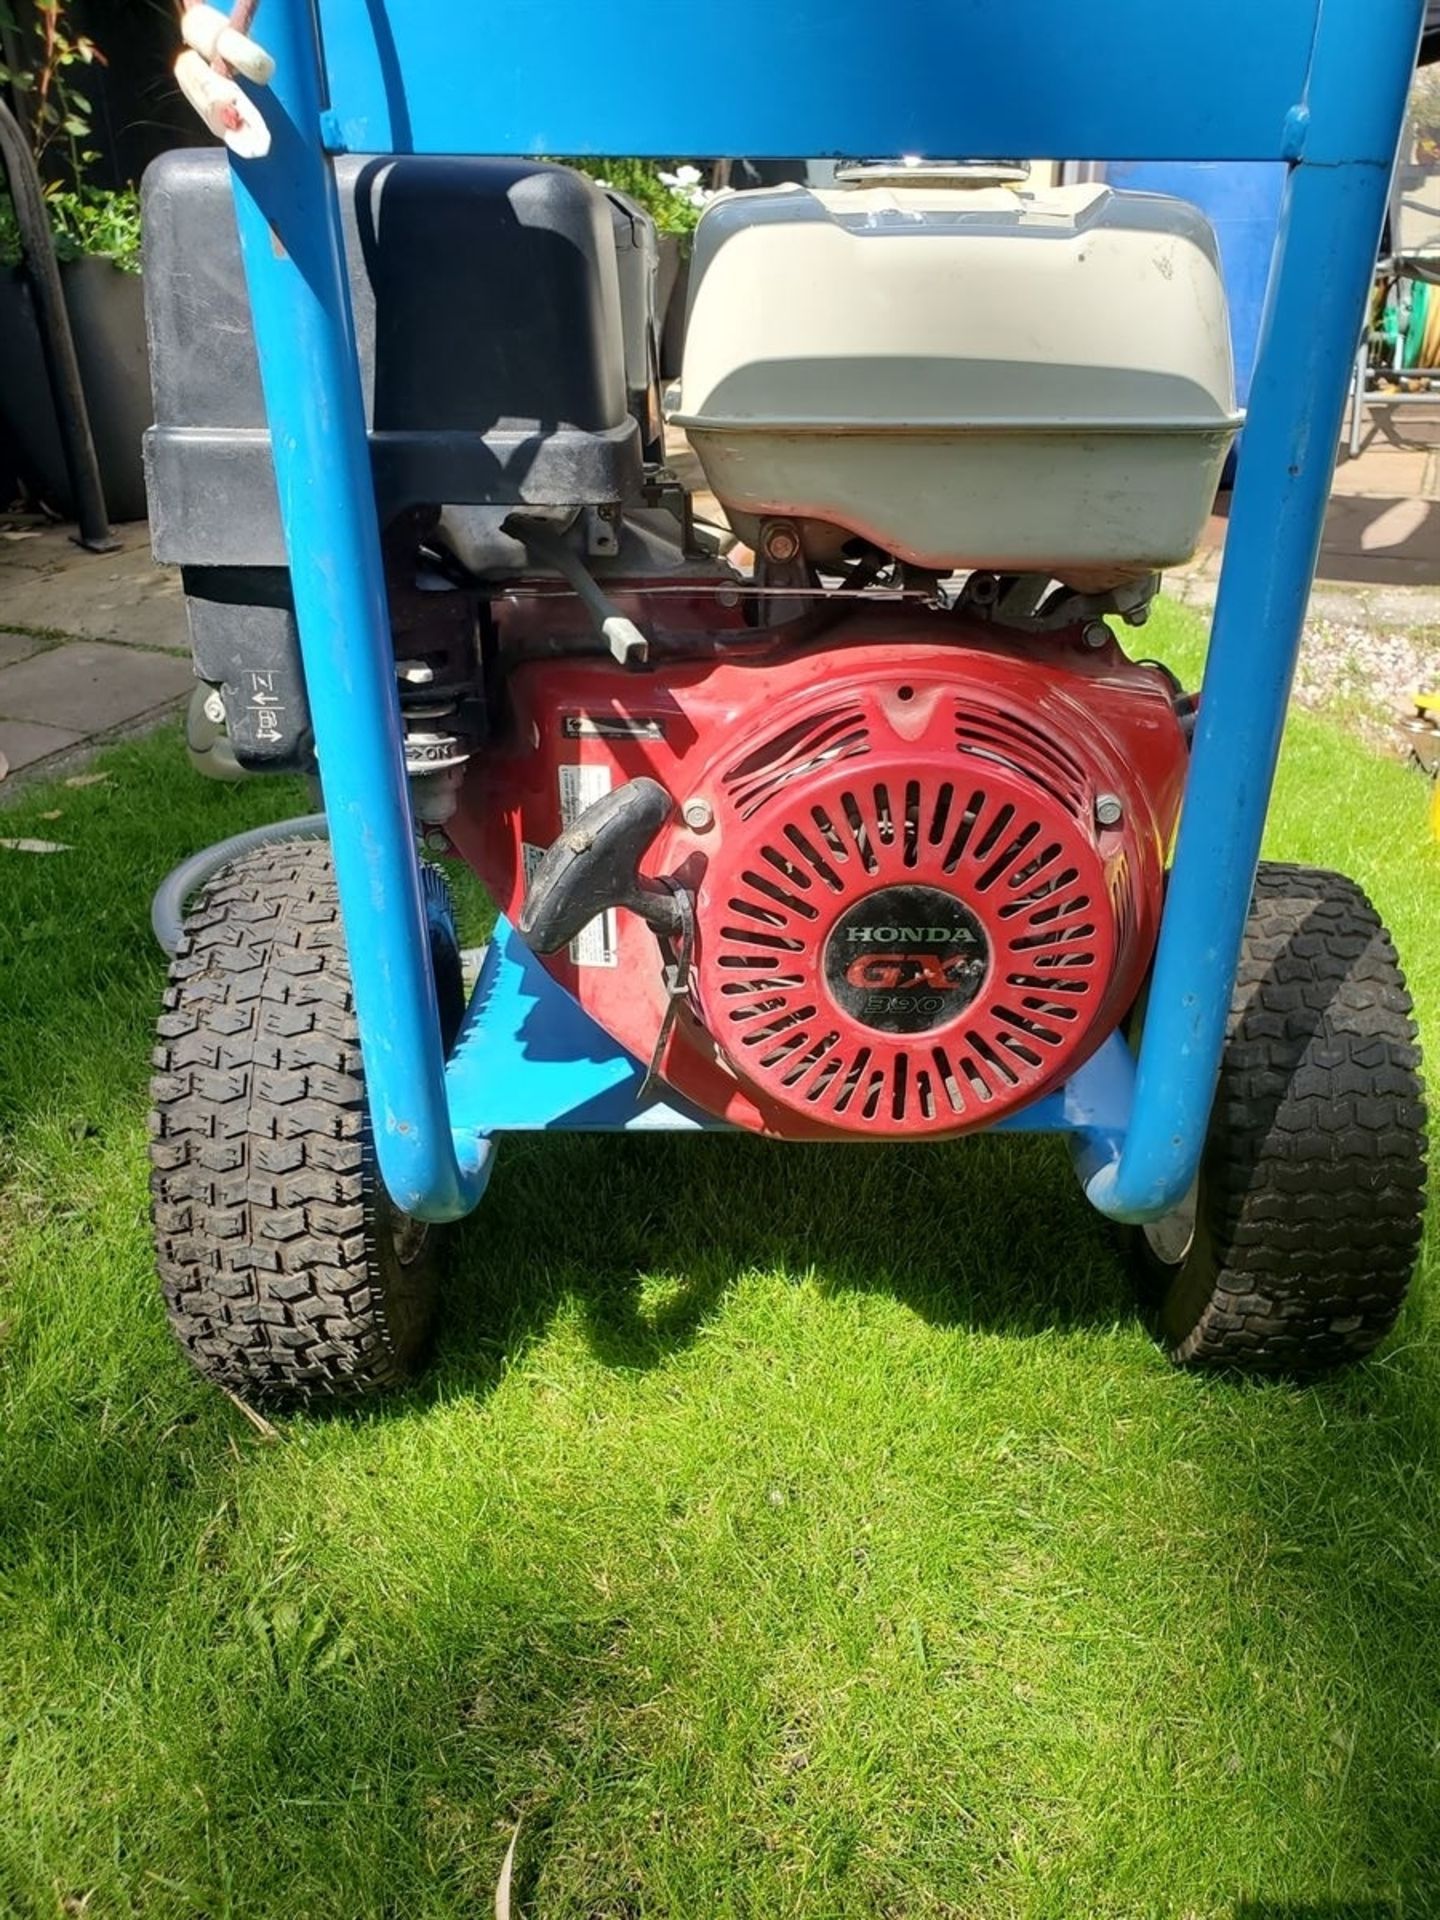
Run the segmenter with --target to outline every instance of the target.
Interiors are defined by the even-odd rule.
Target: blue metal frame
[[[427,1220],[454,1219],[476,1203],[488,1174],[493,1134],[512,1126],[635,1126],[638,1064],[618,1052],[502,931],[449,1069],[442,1057],[408,800],[379,542],[330,152],[1063,153],[1121,158],[1286,160],[1290,166],[1184,808],[1134,1082],[1117,1040],[1065,1090],[1009,1124],[1071,1131],[1089,1198],[1115,1219],[1154,1219],[1184,1197],[1199,1163],[1358,330],[1422,19],[1424,0],[1211,0],[1184,9],[1147,0],[913,0],[881,17],[870,0],[735,0],[696,56],[695,89],[651,75],[681,17],[657,0],[502,0],[463,10],[424,0],[317,0],[264,0],[257,29],[278,63],[273,88],[255,97],[274,135],[267,159],[233,162],[238,211],[320,766],[347,934],[381,1171],[397,1204]],[[695,1126],[700,1117],[657,1104],[648,1124]]]

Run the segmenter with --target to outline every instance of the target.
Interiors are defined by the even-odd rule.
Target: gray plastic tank
[[[769,515],[803,520],[812,555],[853,535],[925,568],[989,567],[1054,573],[1147,571],[1184,561],[1196,548],[1239,417],[1216,241],[1203,215],[1182,201],[1088,185],[1034,191],[990,167],[981,172],[862,168],[825,191],[790,186],[724,196],[705,211],[696,238],[680,399],[670,418],[686,429],[712,488],[744,535]]]

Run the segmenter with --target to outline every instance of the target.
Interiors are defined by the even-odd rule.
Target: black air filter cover
[[[633,496],[640,483],[639,434],[627,408],[624,348],[611,209],[601,188],[567,169],[519,159],[343,156],[336,164],[377,496],[382,523],[408,505],[612,504]],[[156,419],[145,449],[156,558],[189,566],[273,566],[285,564],[257,362],[224,154],[177,150],[156,161],[144,180],[145,280]]]

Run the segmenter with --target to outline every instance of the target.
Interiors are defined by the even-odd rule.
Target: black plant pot
[[[109,517],[118,522],[146,517],[141,440],[153,417],[148,366],[141,276],[121,271],[108,258],[88,257],[62,264],[61,274]],[[70,518],[76,512],[49,390],[38,324],[28,282],[20,269],[0,270],[0,414],[15,448],[22,477],[46,503]]]

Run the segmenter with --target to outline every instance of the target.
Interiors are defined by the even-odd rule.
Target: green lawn
[[[271,1443],[188,1373],[162,1322],[146,1229],[145,1080],[162,967],[146,929],[150,890],[181,853],[304,801],[297,788],[220,789],[190,775],[173,733],[108,753],[106,784],[31,793],[0,828],[72,843],[68,855],[0,854],[0,1914],[311,1920],[485,1915],[518,1816],[518,1910],[542,1920],[1166,1917],[1440,1914],[1440,1301],[1432,1279],[1376,1362],[1315,1390],[1207,1382],[1170,1373],[1136,1321],[1109,1231],[1087,1211],[1057,1146],[993,1140],[924,1149],[785,1149],[750,1140],[535,1140],[509,1144],[483,1209],[458,1235],[438,1362],[425,1387],[372,1413],[289,1419]],[[1440,1020],[1440,864],[1418,779],[1302,716],[1289,741],[1270,851],[1347,868],[1369,885],[1396,932],[1430,1033]],[[1194,669],[1197,631],[1172,612],[1151,641]]]

